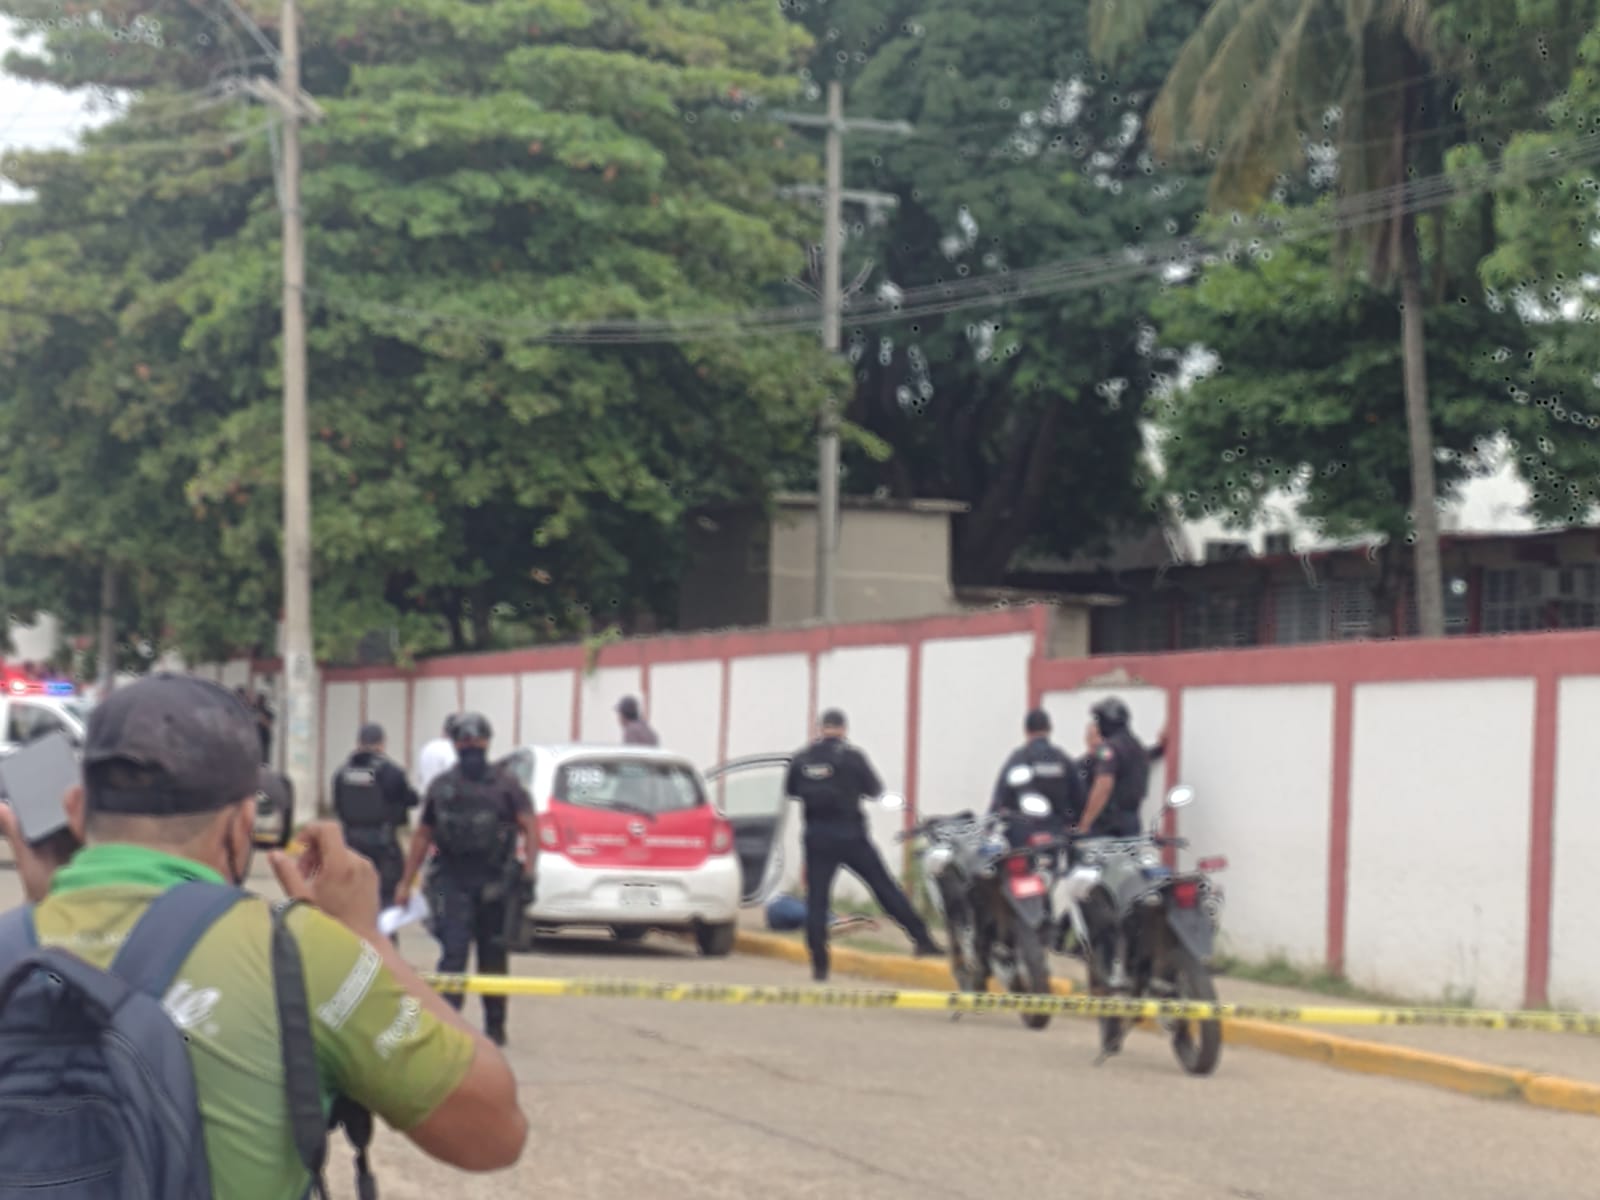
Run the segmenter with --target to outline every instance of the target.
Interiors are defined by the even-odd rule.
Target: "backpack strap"
[[[377,1200],[377,1188],[367,1155],[373,1131],[371,1112],[344,1097],[336,1097],[330,1121],[324,1114],[307,991],[299,947],[288,925],[288,914],[302,901],[292,901],[274,909],[272,943],[273,971],[292,1140],[312,1180],[308,1195],[329,1200],[324,1175],[327,1130],[332,1125],[343,1125],[356,1154],[356,1178],[359,1200]]]
[[[39,946],[33,915],[33,905],[25,905],[0,915],[0,969],[7,969],[27,956]]]
[[[148,905],[112,962],[110,970],[131,987],[162,1000],[190,953],[207,931],[245,895],[239,888],[190,880],[167,890]]]

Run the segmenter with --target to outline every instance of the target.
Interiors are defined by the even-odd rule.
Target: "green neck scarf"
[[[195,881],[222,884],[227,882],[219,872],[194,861],[145,847],[127,844],[109,843],[85,847],[54,875],[51,886],[52,895],[89,888],[119,886],[151,887],[164,891],[182,882]]]

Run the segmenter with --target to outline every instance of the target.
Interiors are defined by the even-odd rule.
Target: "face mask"
[[[481,780],[487,772],[487,750],[482,747],[464,747],[458,751],[458,762],[465,777],[473,781]]]

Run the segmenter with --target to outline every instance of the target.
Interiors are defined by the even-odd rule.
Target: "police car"
[[[501,761],[518,777],[534,801],[539,833],[538,892],[523,921],[523,946],[535,932],[572,927],[608,928],[619,940],[633,941],[656,929],[692,934],[704,956],[724,956],[734,948],[740,906],[762,904],[775,888],[780,875],[785,755],[738,760],[702,774],[686,757],[652,746],[526,746]]]
[[[90,704],[78,695],[72,684],[58,681],[41,682],[12,678],[6,682],[0,694],[0,756],[4,756],[41,737],[58,732],[64,733],[75,748],[81,750],[84,741]]]

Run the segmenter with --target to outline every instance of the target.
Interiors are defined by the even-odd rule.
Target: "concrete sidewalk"
[[[1335,1026],[1239,1021],[1225,1026],[1225,1041],[1356,1072],[1385,1075],[1488,1098],[1510,1099],[1564,1111],[1600,1115],[1600,1038],[1576,1035],[1408,1026]],[[950,989],[954,986],[946,964],[883,951],[901,935],[891,922],[881,922],[877,933],[835,939],[833,955],[835,978],[852,975],[912,988]],[[1215,980],[1220,1003],[1263,1006],[1339,1008],[1383,1007],[1307,991],[1221,977]],[[805,963],[806,955],[802,939],[766,932],[759,913],[749,913],[743,924],[740,951]],[[1074,960],[1054,955],[1051,966],[1061,992],[1082,990],[1081,965]]]

